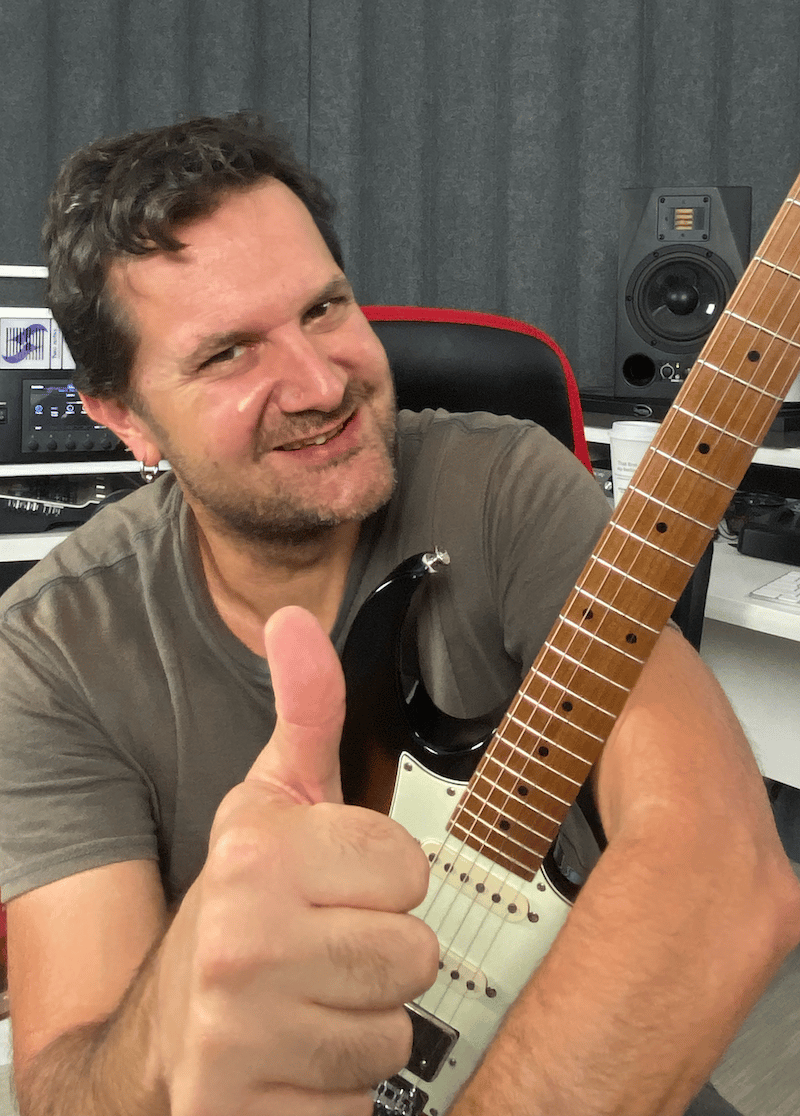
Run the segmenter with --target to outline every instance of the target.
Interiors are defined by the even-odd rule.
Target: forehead
[[[152,318],[168,318],[172,324],[174,343],[179,347],[196,341],[198,332],[230,328],[234,318],[244,321],[250,313],[261,315],[266,326],[271,315],[279,325],[281,318],[340,273],[308,209],[288,187],[274,179],[225,196],[212,214],[181,226],[175,231],[185,247],[176,252],[158,252],[142,257],[126,257],[113,261],[109,269],[109,285],[113,295],[144,343]]]

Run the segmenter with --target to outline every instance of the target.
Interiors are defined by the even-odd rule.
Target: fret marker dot
[[[546,746],[540,746],[538,750],[539,755],[546,757],[549,753],[549,748]]]
[[[588,620],[593,619],[594,615],[592,609],[583,609],[583,616]]]
[[[517,793],[522,797],[526,797],[529,791],[528,787],[524,785],[520,785],[517,790]]]
[[[747,359],[751,362],[756,363],[760,358],[761,354],[756,350],[752,350],[747,354]]]
[[[663,522],[659,522],[656,526],[657,533],[663,534],[667,532],[668,528],[667,524]]]
[[[476,891],[481,894],[485,891],[485,886],[483,883],[479,883],[477,884],[476,885]]]
[[[638,643],[638,637],[634,633],[630,633],[625,637],[627,643],[632,645]]]
[[[573,705],[570,701],[566,701],[562,703],[562,709],[567,712],[571,712],[573,709]]]
[[[506,819],[502,819],[499,826],[501,830],[505,832],[509,831],[511,827],[510,822]]]
[[[698,446],[698,450],[701,454],[706,455],[710,452],[710,445],[707,443],[700,443]]]

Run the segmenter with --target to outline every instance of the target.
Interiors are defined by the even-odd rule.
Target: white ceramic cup
[[[612,423],[610,434],[610,450],[614,501],[615,505],[619,502],[646,450],[659,428],[659,424],[655,422],[625,420]]]

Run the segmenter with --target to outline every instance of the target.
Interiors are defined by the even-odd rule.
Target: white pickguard
[[[440,974],[433,986],[415,1003],[459,1032],[458,1040],[433,1082],[426,1082],[402,1075],[429,1095],[425,1116],[443,1116],[475,1068],[505,1015],[551,945],[571,906],[553,887],[541,869],[532,882],[524,881],[448,835],[446,824],[465,786],[433,775],[406,753],[401,756],[390,815],[419,840],[432,862],[431,879],[426,900],[415,912],[437,933],[441,952]]]

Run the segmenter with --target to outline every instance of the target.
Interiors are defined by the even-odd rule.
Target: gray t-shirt
[[[0,676],[4,681],[0,719],[0,887],[4,900],[78,871],[126,859],[157,859],[169,903],[181,899],[204,863],[212,818],[224,794],[242,779],[271,734],[275,717],[268,665],[233,636],[215,611],[202,576],[189,512],[172,474],[100,511],[4,594],[0,607]],[[608,517],[607,503],[590,475],[567,450],[535,424],[481,414],[464,416],[427,411],[399,416],[398,487],[388,506],[363,525],[332,639],[339,649],[364,598],[403,558],[438,546],[447,550],[452,563],[426,586],[418,628],[420,657],[427,688],[438,705],[451,715],[474,716],[508,700],[539,649]],[[584,848],[582,821],[574,810],[565,829],[568,847]],[[587,847],[574,866],[586,868]]]

